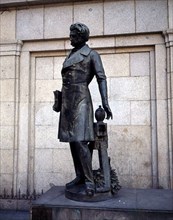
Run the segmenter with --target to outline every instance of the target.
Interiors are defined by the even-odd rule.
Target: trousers
[[[87,141],[81,141],[79,142],[70,142],[70,148],[73,160],[76,176],[80,178],[85,184],[89,183],[90,184],[94,184],[94,181],[92,169],[92,152],[91,152]]]

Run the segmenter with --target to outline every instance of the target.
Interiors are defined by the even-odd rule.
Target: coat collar
[[[73,65],[82,61],[83,61],[85,56],[88,56],[91,51],[91,49],[87,46],[89,45],[84,45],[82,48],[75,52],[70,56],[71,52],[67,57],[64,62],[63,64],[63,68],[65,68]]]

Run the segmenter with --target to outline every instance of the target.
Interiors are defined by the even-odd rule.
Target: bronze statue
[[[93,121],[94,121],[92,101],[88,87],[94,76],[95,76],[97,80],[102,101],[102,105],[106,113],[108,119],[113,117],[111,110],[108,103],[107,86],[106,78],[101,59],[98,53],[90,48],[86,43],[89,38],[89,30],[87,26],[81,23],[75,23],[70,26],[70,37],[71,45],[74,47],[63,63],[62,73],[62,103],[60,113],[60,117],[58,138],[62,142],[69,142],[75,170],[76,178],[70,182],[66,184],[66,189],[69,189],[75,186],[84,185],[82,194],[92,197],[95,192],[95,187],[92,168],[92,157],[90,149],[90,143],[94,141],[94,128]]]

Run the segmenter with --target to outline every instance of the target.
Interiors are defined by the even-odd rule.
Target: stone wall
[[[114,115],[113,120],[108,121],[109,139],[109,154],[111,158],[112,167],[116,168],[122,187],[151,188],[173,188],[172,149],[172,84],[173,62],[173,23],[172,19],[173,9],[173,0],[160,0],[98,1],[72,2],[40,5],[32,6],[28,5],[18,6],[22,1],[14,1],[13,8],[8,0],[5,6],[2,0],[0,15],[0,162],[0,187],[1,193],[5,187],[10,191],[12,187],[16,192],[19,188],[23,191],[36,189],[38,191],[49,189],[52,185],[63,185],[74,177],[73,165],[68,145],[57,140],[57,135],[59,115],[52,111],[53,99],[53,91],[61,88],[61,77],[60,73],[63,60],[71,48],[68,38],[70,24],[77,21],[83,22],[90,28],[91,37],[88,43],[91,47],[97,50],[101,55],[107,76],[110,105]],[[90,86],[95,110],[100,104],[100,97],[95,80]],[[98,167],[98,159],[95,151],[93,162],[93,167]]]

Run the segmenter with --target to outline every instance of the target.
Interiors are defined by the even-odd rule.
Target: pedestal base
[[[72,187],[71,189],[67,189],[65,190],[65,194],[66,198],[76,201],[85,202],[95,202],[104,201],[112,198],[113,197],[110,191],[106,192],[98,193],[96,193],[92,196],[87,196],[85,192],[85,185],[79,185],[76,187]]]
[[[161,190],[151,189],[121,189],[117,196],[105,201],[95,202],[79,202],[71,200],[66,198],[64,194],[65,188],[63,187],[54,187],[44,194],[37,200],[33,203],[32,208],[32,220],[103,220],[108,219],[113,220],[117,219],[136,220],[173,220],[173,194],[172,190],[167,190],[159,189]]]

